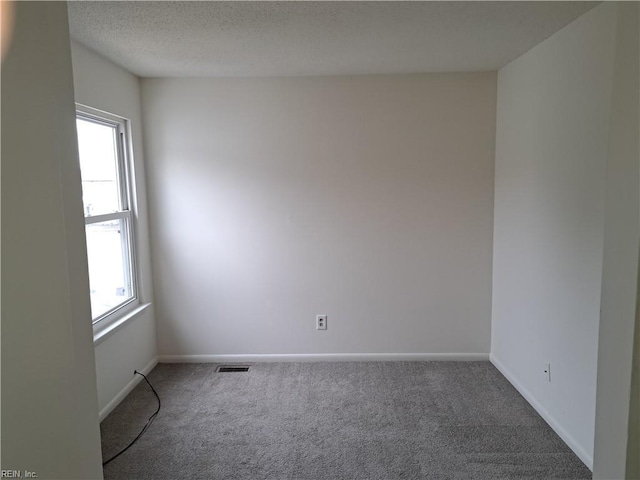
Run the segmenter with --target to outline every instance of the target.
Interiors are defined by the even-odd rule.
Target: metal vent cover
[[[244,372],[248,372],[250,368],[250,366],[246,365],[221,365],[216,368],[216,372],[221,373],[227,373]]]

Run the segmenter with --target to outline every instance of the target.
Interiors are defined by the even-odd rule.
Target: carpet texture
[[[162,399],[162,410],[151,427],[135,445],[104,468],[105,480],[226,479],[320,480],[467,479],[591,479],[591,472],[497,370],[488,362],[340,362],[332,363],[254,363],[248,373],[216,373],[214,364],[159,364],[148,376]],[[101,424],[103,457],[108,459],[135,437],[158,403],[144,380]]]

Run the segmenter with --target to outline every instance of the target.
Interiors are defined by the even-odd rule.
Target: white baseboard
[[[591,470],[593,470],[593,455],[588,453],[560,424],[542,405],[516,378],[493,354],[490,354],[490,361],[539,414],[547,423],[583,462]]]
[[[133,377],[117,395],[99,412],[99,421],[102,422],[120,403],[137,385],[142,380],[142,376],[133,374]],[[159,362],[159,357],[155,356],[143,369],[138,370],[146,376]]]
[[[329,362],[362,361],[486,361],[490,359],[488,353],[354,353],[339,353],[335,354],[233,354],[211,355],[159,355],[159,363],[232,363],[255,362]]]

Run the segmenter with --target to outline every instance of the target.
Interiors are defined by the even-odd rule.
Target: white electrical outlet
[[[319,330],[326,330],[327,328],[327,315],[317,315],[316,318],[316,329]]]
[[[548,382],[551,382],[551,372],[550,363],[545,363],[544,372],[546,376]]]

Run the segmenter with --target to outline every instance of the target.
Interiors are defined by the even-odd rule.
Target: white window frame
[[[134,192],[133,175],[133,158],[131,145],[130,120],[80,104],[76,104],[76,118],[116,128],[117,136],[117,154],[118,188],[122,210],[113,213],[90,215],[85,214],[85,226],[92,224],[113,220],[121,220],[123,236],[126,240],[123,244],[125,258],[130,258],[129,268],[125,270],[126,281],[130,284],[132,296],[123,302],[95,318],[92,317],[94,336],[103,330],[108,328],[135,313],[140,304],[138,284],[135,226],[135,217],[133,207]]]

